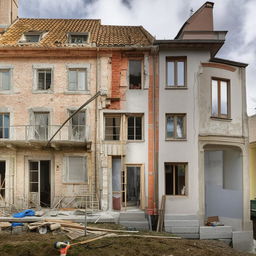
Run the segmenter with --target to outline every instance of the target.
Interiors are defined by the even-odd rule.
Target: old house
[[[246,108],[245,70],[246,64],[214,57],[224,44],[227,31],[215,31],[213,24],[213,3],[207,2],[184,23],[174,40],[156,40],[153,44],[159,46],[159,158],[158,165],[159,199],[166,194],[166,209],[165,226],[167,230],[180,233],[186,237],[199,237],[198,227],[204,224],[205,219],[210,216],[218,216],[221,223],[232,226],[233,230],[245,230],[250,228],[249,207],[249,173],[248,150],[248,130]]]
[[[246,107],[245,76],[246,64],[214,57],[225,42],[226,31],[215,31],[213,24],[213,3],[207,2],[188,19],[173,40],[155,40],[142,26],[116,26],[102,25],[100,20],[55,19],[7,19],[2,13],[17,13],[18,4],[10,5],[8,0],[3,0],[5,11],[0,13],[0,24],[4,24],[0,43],[0,206],[14,205],[19,208],[64,206],[86,207],[92,210],[126,210],[130,208],[144,210],[150,215],[157,215],[163,195],[166,199],[165,212],[165,229],[188,237],[199,238],[199,227],[208,216],[218,216],[223,224],[232,226],[234,230],[246,230],[250,228],[249,217],[249,195],[248,134]],[[70,115],[99,91],[103,92],[81,111],[71,118],[49,144],[48,141]]]
[[[148,154],[148,139],[153,130],[147,126],[153,123],[151,104],[153,76],[152,51],[151,52],[153,37],[141,26],[114,26],[102,25],[100,20],[30,19],[17,19],[11,24],[2,14],[0,24],[5,23],[7,28],[0,39],[0,123],[1,133],[0,148],[1,206],[14,205],[19,208],[34,207],[52,207],[61,202],[61,206],[87,207],[93,210],[101,209],[105,210],[114,209],[119,210],[129,204],[142,209],[147,204],[145,178],[148,166],[148,157],[153,158],[153,153]],[[47,142],[67,118],[99,91],[105,91],[106,95],[99,96],[73,117],[60,131],[49,144]],[[6,0],[3,13],[9,13],[13,7]],[[18,6],[14,6],[16,14]]]

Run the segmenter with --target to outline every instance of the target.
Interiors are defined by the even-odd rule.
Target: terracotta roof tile
[[[137,46],[147,46],[152,44],[153,38],[142,26],[117,26],[101,25],[100,20],[86,19],[26,19],[22,18],[17,20],[14,24],[12,24],[6,32],[0,37],[0,47],[52,47],[79,47],[102,46]],[[68,44],[68,32],[89,32],[89,45],[72,45]],[[23,34],[32,31],[38,31],[45,32],[43,38],[37,43],[32,43],[20,44],[19,42]]]

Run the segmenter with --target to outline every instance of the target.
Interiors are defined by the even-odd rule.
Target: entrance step
[[[139,230],[149,230],[149,225],[148,220],[144,212],[139,210],[137,211],[132,211],[120,212],[119,220],[119,224],[124,226],[128,228],[131,228]]]
[[[231,239],[232,237],[232,227],[230,226],[219,226],[213,227],[201,226],[200,229],[200,239]]]

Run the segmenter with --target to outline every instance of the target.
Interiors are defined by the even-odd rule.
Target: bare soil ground
[[[235,256],[250,256],[254,254],[237,252],[224,243],[219,241],[207,240],[165,239],[147,238],[122,237],[118,238],[106,238],[84,245],[77,245],[70,248],[67,255],[72,256],[123,256],[193,256],[226,256],[230,255]],[[55,256],[59,255],[58,250],[54,248],[54,243],[57,241],[66,241],[68,240],[66,236],[61,234],[55,235],[49,233],[45,235],[41,235],[33,232],[27,232],[17,235],[4,233],[0,233],[0,256]],[[152,235],[159,235],[159,233],[146,233]],[[80,238],[81,241],[89,238]],[[113,228],[113,226],[106,226],[109,228]]]

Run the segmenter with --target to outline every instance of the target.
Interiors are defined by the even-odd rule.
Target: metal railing
[[[46,125],[48,126],[40,125],[23,125],[25,126],[19,125],[21,126],[10,126],[9,129],[9,138],[0,138],[0,139],[9,140],[23,140],[27,141],[32,140],[42,141],[46,141],[59,129],[60,125]],[[69,125],[64,126],[54,139],[54,141],[90,141],[90,131],[89,126],[83,125],[73,125],[67,124]]]

